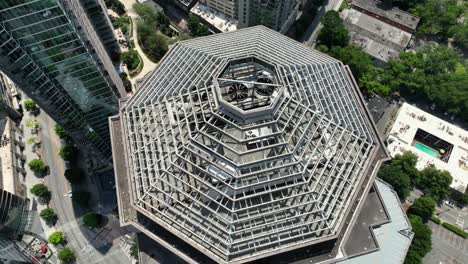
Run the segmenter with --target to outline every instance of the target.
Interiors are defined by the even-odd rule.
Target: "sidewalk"
[[[132,5],[138,1],[132,0],[121,0],[121,1],[124,5],[127,11],[127,15],[131,18],[133,23],[132,30],[132,37],[134,41],[135,47],[135,51],[136,49],[142,59],[144,64],[143,68],[140,73],[136,76],[130,79],[130,80],[134,85],[136,82],[139,78],[143,78],[146,74],[150,72],[156,68],[157,64],[151,61],[145,54],[142,50],[140,46],[138,41],[137,30],[137,20],[139,17],[134,11]]]

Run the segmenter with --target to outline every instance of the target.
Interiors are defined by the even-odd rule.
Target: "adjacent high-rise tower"
[[[110,21],[101,17],[104,13],[104,8],[100,0],[0,0],[0,68],[30,97],[55,120],[72,134],[75,139],[92,144],[106,155],[110,155],[109,133],[107,117],[117,112],[118,98],[125,95],[124,87],[109,57],[116,51]]]
[[[258,25],[263,25],[277,31],[284,33],[291,25],[295,21],[299,7],[301,1],[297,0],[215,0],[202,0],[201,3],[221,13],[230,18],[236,19],[238,22],[238,27],[241,28]]]

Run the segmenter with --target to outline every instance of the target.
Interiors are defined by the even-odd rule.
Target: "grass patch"
[[[443,222],[442,225],[443,226],[447,229],[460,236],[464,238],[466,238],[468,237],[468,233],[464,231],[460,228],[454,225],[447,223]]]
[[[339,11],[340,12],[344,10],[344,9],[348,9],[349,7],[348,3],[345,1],[344,0],[340,6]]]

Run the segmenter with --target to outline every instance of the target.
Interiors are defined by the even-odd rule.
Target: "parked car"
[[[454,206],[456,205],[452,202],[448,200],[446,200],[445,203],[446,205],[452,208],[456,207]]]

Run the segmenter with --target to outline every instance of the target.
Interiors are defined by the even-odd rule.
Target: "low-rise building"
[[[445,170],[451,173],[453,179],[451,187],[463,192],[468,184],[468,131],[449,123],[414,106],[404,103],[400,109],[387,140],[389,153],[393,157],[406,151],[410,151],[414,153],[418,156],[417,168],[421,169],[431,165],[441,170]]]
[[[372,0],[353,0],[349,9],[344,10],[342,15],[344,19],[344,25],[349,29],[352,44],[362,47],[369,55],[382,62],[387,62],[392,58],[398,57],[399,53],[405,50],[409,44],[413,34],[419,22],[420,18],[397,8],[386,5],[378,1]]]

